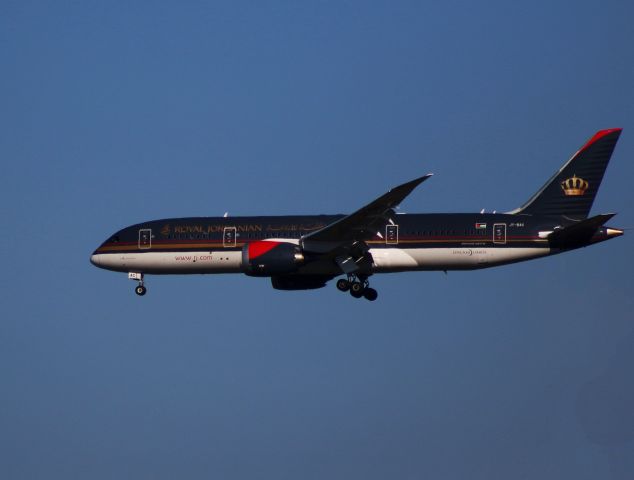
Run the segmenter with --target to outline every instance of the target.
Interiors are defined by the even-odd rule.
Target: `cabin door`
[[[506,244],[506,223],[498,223],[493,225],[493,244]]]
[[[223,237],[223,246],[226,248],[231,247],[235,247],[236,245],[236,227],[226,227],[224,228]]]
[[[151,247],[151,243],[152,233],[151,229],[140,229],[139,231],[138,246],[139,249],[150,249]]]
[[[394,225],[390,224],[386,225],[385,240],[386,244],[398,244],[398,225]]]

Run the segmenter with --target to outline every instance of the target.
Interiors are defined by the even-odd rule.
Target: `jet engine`
[[[293,243],[278,241],[256,241],[245,244],[242,250],[242,267],[245,274],[252,276],[270,276],[284,274],[294,273],[304,261],[304,256],[299,246]]]

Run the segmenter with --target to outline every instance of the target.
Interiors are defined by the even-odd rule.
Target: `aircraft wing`
[[[383,195],[355,212],[332,223],[321,229],[304,236],[301,241],[305,251],[320,253],[325,253],[333,250],[340,246],[350,244],[356,241],[362,241],[374,238],[395,213],[393,209],[397,206],[420,184],[433,175],[428,174],[393,188]]]

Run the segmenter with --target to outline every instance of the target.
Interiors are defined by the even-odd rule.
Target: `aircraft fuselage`
[[[547,237],[552,232],[569,224],[564,218],[526,216],[506,214],[400,214],[378,232],[374,239],[366,241],[371,259],[364,272],[368,274],[417,270],[472,270],[527,260],[567,250],[552,247]],[[95,250],[91,260],[96,266],[115,271],[155,274],[192,274],[237,273],[245,271],[242,252],[245,244],[262,241],[292,243],[301,246],[303,236],[345,217],[342,215],[316,215],[312,216],[215,217],[176,218],[152,221],[131,226],[118,231]],[[338,275],[343,273],[333,261],[299,264],[295,274]],[[598,243],[615,235],[616,230],[605,227],[598,230],[586,244]]]

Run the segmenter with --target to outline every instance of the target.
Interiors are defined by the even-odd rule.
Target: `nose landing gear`
[[[369,286],[368,276],[363,275],[349,274],[347,279],[339,279],[336,283],[336,288],[343,292],[349,291],[354,298],[359,298],[363,297],[370,301],[375,301],[378,296],[378,292]]]
[[[146,294],[147,290],[145,286],[144,285],[144,277],[143,273],[129,272],[128,277],[128,278],[132,280],[137,280],[138,284],[135,288],[135,293],[140,296],[142,296]]]

